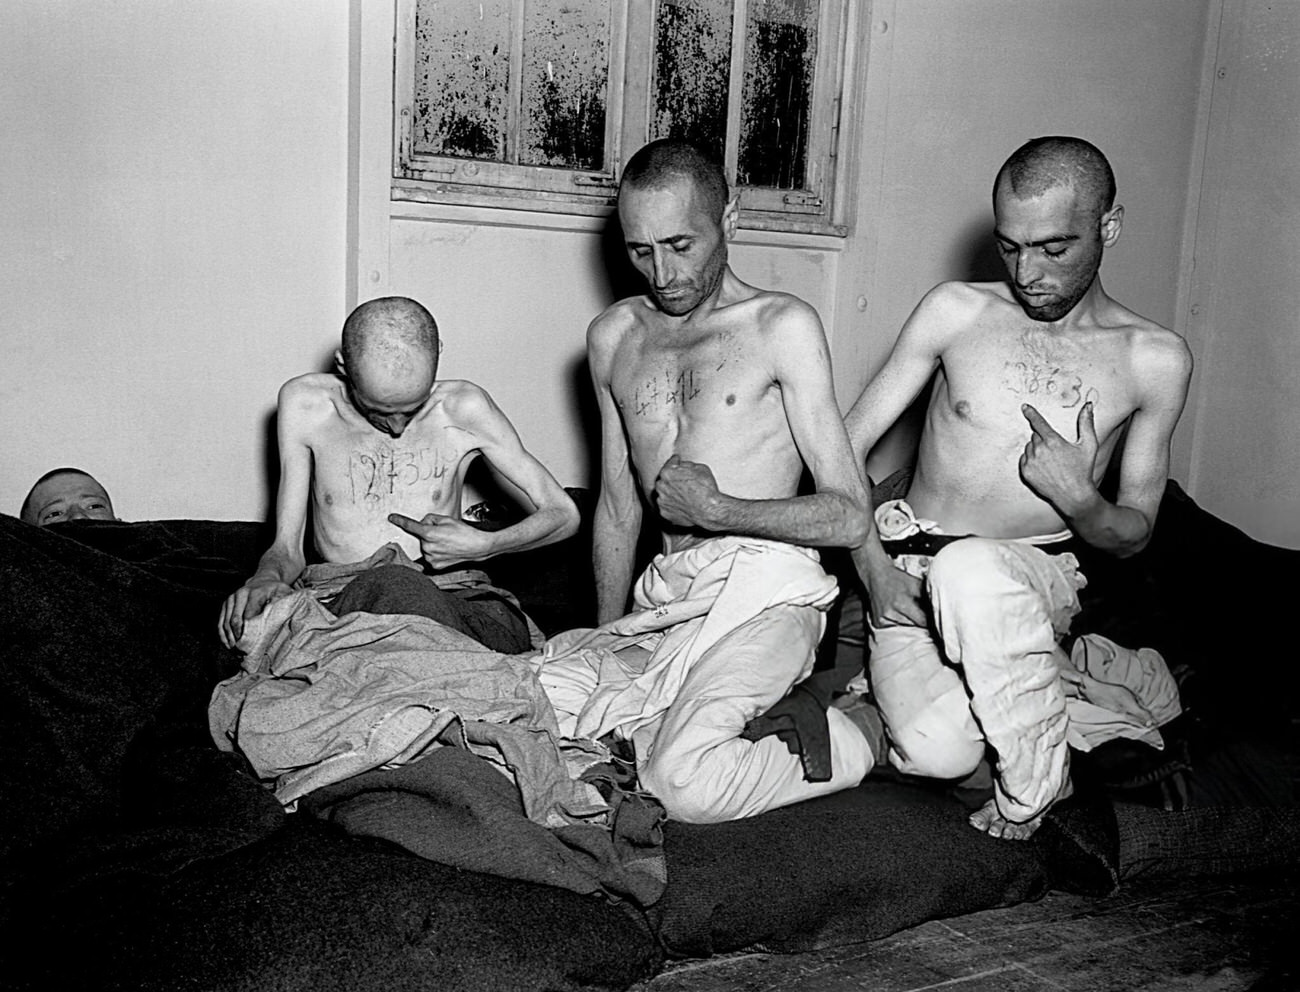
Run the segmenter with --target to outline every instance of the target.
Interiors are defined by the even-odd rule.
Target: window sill
[[[551,199],[544,194],[520,191],[515,196],[506,191],[496,191],[488,195],[457,190],[447,190],[395,180],[391,189],[390,216],[395,219],[526,229],[590,233],[603,233],[615,209],[613,197]],[[847,228],[804,217],[773,217],[769,214],[741,210],[739,228],[732,242],[739,245],[796,248],[839,252],[844,246]]]

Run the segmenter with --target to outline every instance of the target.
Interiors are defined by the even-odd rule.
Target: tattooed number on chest
[[[1095,402],[1099,397],[1098,391],[1085,383],[1079,371],[1067,360],[1060,360],[1047,349],[1022,337],[1022,357],[1018,360],[1005,362],[1003,372],[1003,384],[1016,395],[1040,401],[1053,400],[1063,408],[1074,408],[1085,402]]]
[[[438,458],[434,448],[398,449],[385,445],[371,449],[351,451],[349,458],[349,476],[353,503],[379,503],[400,491],[439,480],[447,474],[447,467]]]
[[[700,394],[702,386],[702,380],[697,381],[697,374],[692,368],[676,372],[666,371],[661,375],[648,380],[633,390],[632,412],[638,416],[647,416],[663,408],[686,405]]]

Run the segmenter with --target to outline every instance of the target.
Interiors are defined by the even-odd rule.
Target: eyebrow
[[[1062,234],[1031,242],[1026,243],[1019,246],[1028,248],[1038,247],[1065,242],[1070,242],[1079,240],[1079,235],[1071,234]],[[1020,244],[999,231],[995,230],[994,234],[997,239],[1012,245]]]
[[[675,242],[692,240],[696,235],[681,233],[668,236],[657,240],[652,244],[663,244],[670,245]],[[625,240],[625,245],[630,248],[641,247],[650,247],[652,243],[632,240]]]

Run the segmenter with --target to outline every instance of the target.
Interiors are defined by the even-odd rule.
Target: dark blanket
[[[316,790],[300,801],[299,810],[332,821],[351,834],[388,839],[413,853],[455,867],[562,887],[587,895],[605,894],[638,907],[653,905],[663,893],[666,875],[662,846],[662,806],[639,797],[610,795],[616,801],[610,829],[581,823],[549,829],[527,818],[518,788],[484,759],[458,747],[442,747],[417,761],[391,769],[377,769]]]
[[[148,524],[66,525],[41,530],[0,515],[0,810],[0,877],[4,878],[0,980],[5,988],[170,989],[181,987],[236,989],[622,988],[652,972],[661,956],[645,922],[606,901],[551,887],[449,868],[385,843],[352,838],[308,816],[290,815],[231,757],[217,753],[206,733],[206,705],[213,685],[238,663],[216,640],[216,607],[253,566],[208,552],[240,546],[251,525],[215,525],[213,545],[183,547],[182,526]]]

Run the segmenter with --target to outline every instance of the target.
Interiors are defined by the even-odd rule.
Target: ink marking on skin
[[[390,445],[382,445],[367,451],[354,450],[349,456],[348,472],[353,504],[378,505],[398,492],[408,490],[432,478],[441,478],[448,470],[436,456],[435,449],[426,447],[395,449]]]
[[[1079,406],[1087,396],[1096,394],[1096,390],[1087,386],[1076,370],[1053,364],[1040,364],[1022,361],[1004,363],[1003,385],[1014,394],[1021,396],[1055,399],[1061,407],[1069,409]]]
[[[633,397],[633,413],[638,416],[645,416],[661,406],[684,406],[700,395],[701,386],[696,384],[696,370],[688,369],[675,373],[665,370],[662,382],[657,377],[636,388]]]
[[[1086,385],[1072,357],[1072,350],[1066,342],[1050,340],[1026,330],[1020,337],[1022,356],[1021,360],[1004,362],[1003,385],[1018,396],[1055,399],[1062,408],[1070,409],[1078,407],[1097,391]]]
[[[736,400],[735,394],[728,394],[725,399],[726,405],[731,406],[735,404]]]

